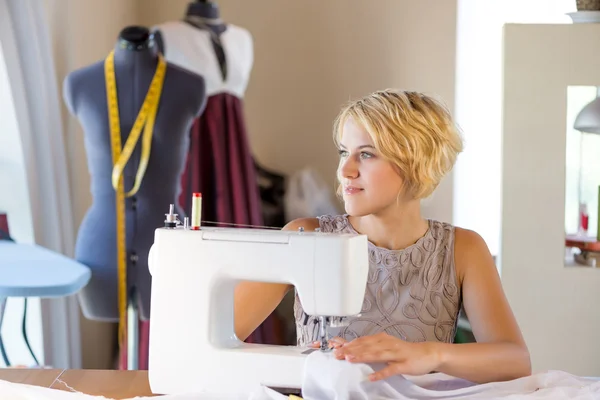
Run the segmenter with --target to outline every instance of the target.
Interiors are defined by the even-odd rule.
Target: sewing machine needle
[[[320,315],[319,319],[321,343],[320,345],[320,349],[321,351],[325,351],[329,350],[327,335],[326,317]]]

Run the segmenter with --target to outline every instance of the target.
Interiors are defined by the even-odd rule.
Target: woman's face
[[[377,152],[370,135],[350,118],[344,124],[339,150],[340,158],[338,169],[338,178],[342,186],[342,191],[346,212],[353,216],[362,216],[370,214],[376,214],[388,208],[398,206],[399,195],[402,190],[403,180],[394,164],[386,160]]]

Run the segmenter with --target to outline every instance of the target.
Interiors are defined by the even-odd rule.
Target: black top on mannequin
[[[224,50],[220,40],[220,35],[227,30],[227,26],[220,18],[220,12],[216,3],[209,0],[198,0],[189,3],[184,17],[184,21],[195,28],[206,30],[211,33],[211,41],[219,63],[223,80],[227,79],[227,64]],[[160,52],[164,54],[166,50],[165,45],[159,30],[153,33]]]
[[[202,112],[206,104],[206,85],[203,77],[175,65],[167,63],[163,85],[152,137],[150,155],[146,171],[138,191],[131,197],[126,197],[126,239],[128,292],[135,290],[138,296],[140,317],[144,320],[149,318],[151,277],[147,265],[148,251],[153,242],[154,230],[162,226],[170,204],[174,204],[181,220],[184,216],[178,205],[181,177],[188,153],[190,128],[193,122]],[[113,164],[105,79],[105,59],[69,73],[63,84],[63,98],[70,113],[76,117],[84,131],[84,144],[90,178],[92,203],[79,228],[74,258],[91,268],[92,274],[91,282],[79,293],[80,303],[86,318],[107,321],[118,321],[117,266],[115,192],[111,179]],[[147,93],[159,61],[158,49],[149,30],[145,27],[131,26],[121,31],[114,47],[114,66],[121,135],[121,146],[125,143]],[[132,189],[139,166],[142,146],[139,141],[123,171],[125,191]]]

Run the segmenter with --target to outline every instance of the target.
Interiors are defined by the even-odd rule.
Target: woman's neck
[[[349,220],[355,230],[361,234],[365,234],[374,245],[392,250],[399,250],[407,248],[415,243],[426,234],[429,228],[429,222],[421,216],[420,207],[420,202],[416,200],[398,206],[391,207],[378,213],[359,217],[349,217]]]

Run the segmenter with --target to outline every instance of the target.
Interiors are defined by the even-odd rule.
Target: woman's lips
[[[354,195],[364,190],[361,188],[350,186],[346,186],[344,189],[344,193],[348,195]]]

